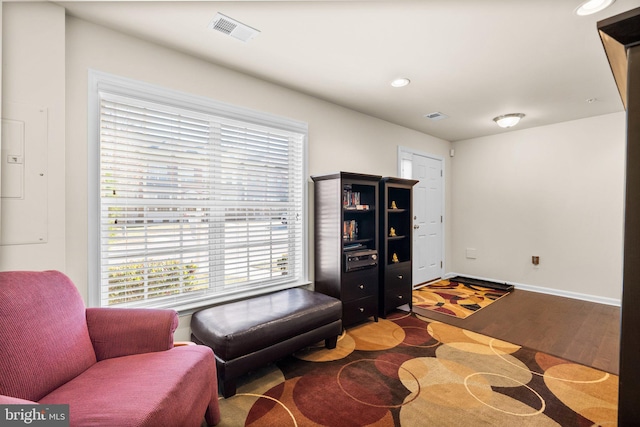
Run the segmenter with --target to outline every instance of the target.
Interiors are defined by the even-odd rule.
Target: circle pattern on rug
[[[352,399],[368,406],[390,408],[402,406],[414,400],[420,392],[419,383],[417,379],[412,373],[396,363],[385,360],[373,359],[360,359],[343,366],[338,373],[337,380],[342,391]],[[406,370],[405,378],[410,375],[418,387],[413,398],[406,398],[404,394],[398,397],[394,392],[402,382],[397,374],[398,370]],[[373,364],[376,369],[362,369],[361,364]],[[378,369],[386,364],[386,369]]]
[[[560,359],[416,315],[396,312],[387,318],[353,327],[340,337],[336,349],[328,350],[320,343],[279,364],[281,375],[258,387],[255,393],[242,393],[244,386],[239,387],[237,397],[220,400],[221,411],[233,420],[233,425],[261,426],[318,425],[346,425],[360,426],[421,425],[515,425],[519,427],[603,425],[616,424],[618,377]]]
[[[384,319],[379,319],[378,322],[370,322],[359,325],[348,330],[348,334],[355,340],[355,349],[365,351],[376,351],[387,350],[396,347],[404,341],[405,337],[405,333],[399,325],[392,321]]]
[[[481,403],[495,410],[509,414],[519,416],[531,416],[541,414],[544,410],[546,405],[544,399],[534,390],[526,384],[513,379],[506,376],[487,372],[477,372],[470,375],[465,378],[465,387],[470,394]],[[497,377],[501,378],[502,382],[512,382],[514,387],[522,387],[534,394],[539,401],[540,405],[538,410],[529,411],[531,408],[524,405],[519,401],[511,399],[509,407],[493,406],[496,405],[500,405],[501,402],[505,402],[505,399],[496,399],[497,402],[491,402],[490,399],[476,395],[473,390],[472,383],[472,378],[477,376],[490,377]],[[518,407],[522,412],[512,412]],[[518,404],[513,405],[514,401]]]

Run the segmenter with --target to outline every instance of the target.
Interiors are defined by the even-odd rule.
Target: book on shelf
[[[344,206],[344,209],[347,210],[367,211],[370,209],[370,205],[356,205],[354,206]]]
[[[345,220],[347,221],[343,221],[343,239],[346,240],[356,240],[358,237],[358,225],[357,221],[353,220]]]
[[[345,186],[343,189],[343,207],[346,209],[360,209],[360,210],[364,209],[363,206],[367,206],[367,210],[369,205],[361,205],[361,193],[356,191],[352,191],[351,186]]]

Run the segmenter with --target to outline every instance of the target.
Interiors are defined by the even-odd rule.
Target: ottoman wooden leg
[[[337,334],[336,336],[326,339],[325,340],[325,347],[328,349],[332,349],[336,348],[338,338]]]
[[[222,380],[221,382],[219,378],[219,383],[220,392],[224,397],[225,399],[234,396],[236,393],[236,379],[234,379]]]

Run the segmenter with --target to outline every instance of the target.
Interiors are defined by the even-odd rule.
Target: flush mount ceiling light
[[[410,79],[406,78],[397,78],[391,82],[391,86],[397,88],[403,87],[409,85],[410,83]]]
[[[514,126],[519,123],[519,121],[526,115],[521,113],[510,113],[512,114],[507,114],[496,117],[492,120],[499,126],[503,128],[509,128]]]
[[[428,118],[427,119],[435,121],[445,119],[449,117],[447,115],[440,112],[433,112],[431,113],[426,114],[422,117]]]
[[[217,13],[207,27],[233,37],[244,42],[247,42],[258,35],[260,31],[220,13]]]
[[[579,16],[585,16],[589,15],[594,14],[603,10],[613,4],[615,0],[587,0],[578,7],[575,12]]]

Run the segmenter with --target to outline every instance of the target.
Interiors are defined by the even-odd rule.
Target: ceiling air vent
[[[218,12],[208,26],[208,27],[212,29],[233,37],[244,42],[247,42],[259,34],[259,31],[240,22],[224,15]]]
[[[425,113],[424,117],[434,121],[443,119],[448,118],[448,116],[440,112],[434,112],[426,114]]]

